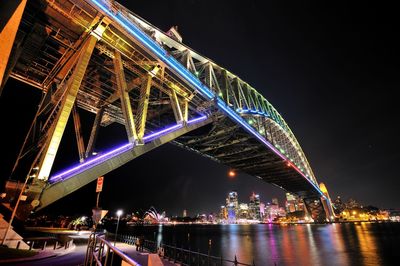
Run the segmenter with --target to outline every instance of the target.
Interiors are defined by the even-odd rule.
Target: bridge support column
[[[80,118],[79,113],[78,113],[76,104],[75,103],[72,112],[73,110],[73,115],[74,125],[77,143],[80,162],[83,162],[85,158],[85,147],[83,138],[82,134]]]
[[[175,118],[178,124],[179,123],[183,123],[184,121],[184,120],[180,104],[179,100],[175,91],[176,90],[171,89],[171,93],[170,97],[171,103]]]
[[[334,215],[333,210],[331,205],[330,200],[323,197],[320,198],[326,217],[326,219],[330,221],[334,221]]]
[[[78,60],[71,76],[66,83],[67,89],[63,98],[60,104],[60,108],[57,114],[54,124],[50,129],[49,136],[46,142],[42,158],[38,164],[40,170],[37,178],[40,180],[47,180],[49,175],[62,137],[71,112],[74,105],[77,94],[90,59],[93,51],[96,44],[97,40],[94,36],[90,35],[86,41],[82,49]]]
[[[86,150],[85,157],[87,158],[92,155],[93,149],[94,151],[94,146],[97,138],[98,132],[103,114],[104,112],[104,106],[100,108],[96,114],[95,120],[94,120],[92,128],[91,133]]]
[[[311,198],[304,198],[303,200],[308,212],[313,220],[317,223],[323,223],[327,222],[327,215],[324,208],[323,204],[320,198],[318,197],[313,197]]]
[[[184,99],[182,105],[181,110],[182,108],[183,122],[186,124],[188,120],[188,114],[189,110],[188,107],[189,103],[188,100]]]
[[[114,68],[117,84],[120,94],[121,103],[122,109],[126,124],[125,125],[129,142],[134,144],[138,138],[133,115],[127,86],[124,71],[121,55],[119,51],[115,50],[114,57]]]
[[[0,42],[1,46],[0,53],[0,96],[4,85],[7,80],[9,72],[7,68],[12,50],[13,45],[27,1],[28,0],[22,0],[18,1],[4,1],[2,4],[2,9],[0,12]],[[8,16],[11,14],[10,18]]]
[[[320,183],[319,186],[325,197],[321,197],[321,201],[322,203],[328,219],[331,221],[333,221],[335,217],[335,214],[331,203],[331,199],[329,195],[328,191],[324,183]]]
[[[143,82],[141,86],[140,93],[138,108],[136,114],[136,125],[138,137],[140,143],[143,143],[143,139],[142,141],[144,135],[146,122],[147,114],[149,99],[150,92],[152,80],[152,75],[148,74],[144,77],[144,78]]]

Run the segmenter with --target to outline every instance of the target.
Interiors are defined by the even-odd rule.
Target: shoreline
[[[336,224],[347,224],[368,223],[372,223],[376,224],[381,223],[387,223],[400,224],[400,222],[393,221],[387,220],[389,221],[364,221],[361,220],[357,221],[344,221],[326,222],[322,223],[306,222],[271,222],[249,223],[183,223],[170,223],[148,224],[129,224],[128,227],[143,226],[161,226],[159,225],[166,226],[187,225],[256,225],[261,224],[270,225],[268,224],[275,225],[309,225],[307,224],[314,225]]]

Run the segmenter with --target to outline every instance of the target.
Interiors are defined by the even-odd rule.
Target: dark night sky
[[[394,89],[399,89],[398,40],[397,9],[387,4],[349,3],[322,4],[318,2],[311,4],[304,4],[297,1],[290,3],[279,1],[143,1],[121,1],[121,3],[160,29],[166,31],[173,25],[178,25],[184,43],[236,74],[259,91],[275,106],[285,119],[298,139],[319,181],[326,184],[332,197],[354,198],[365,205],[369,204],[384,208],[399,208],[400,202],[397,192],[400,186],[397,164],[400,158],[400,145],[395,125],[399,120]],[[121,207],[128,211],[139,208],[146,209],[153,205],[160,211],[166,210],[168,214],[181,214],[183,209],[187,209],[190,215],[200,212],[217,211],[229,190],[238,189],[240,201],[247,201],[252,190],[261,194],[262,201],[268,202],[273,197],[283,198],[284,192],[253,177],[241,174],[231,181],[226,174],[227,168],[200,156],[183,151],[174,146],[168,144],[107,175],[101,204],[104,208],[112,210]],[[10,79],[0,99],[0,117],[2,122],[3,148],[1,155],[1,179],[7,178],[19,147],[32,119],[40,92]],[[49,207],[48,211],[59,212],[61,206],[69,206],[67,212],[89,212],[95,202],[94,183]]]

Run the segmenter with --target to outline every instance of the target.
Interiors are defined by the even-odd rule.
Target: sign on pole
[[[108,210],[103,210],[99,208],[95,208],[93,209],[92,210],[93,214],[92,216],[93,220],[95,223],[96,224],[100,222],[104,217],[107,214]]]
[[[99,176],[101,177],[98,177],[97,181],[96,192],[100,192],[102,191],[104,176]]]

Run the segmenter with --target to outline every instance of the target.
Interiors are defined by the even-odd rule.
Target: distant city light
[[[236,175],[235,171],[234,170],[230,170],[228,173],[229,177],[235,177]]]

